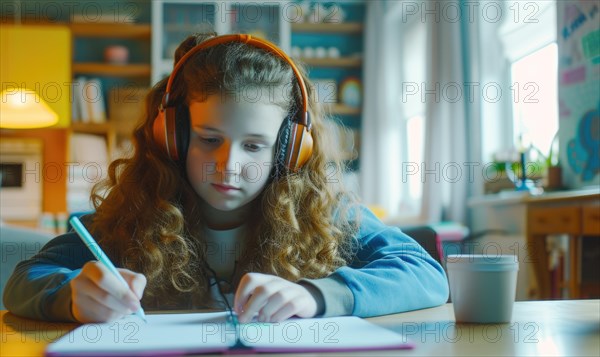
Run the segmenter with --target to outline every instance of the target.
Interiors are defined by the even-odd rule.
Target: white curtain
[[[418,89],[425,102],[425,149],[422,162],[419,166],[423,191],[419,216],[413,219],[413,223],[431,223],[447,220],[467,223],[466,199],[473,186],[480,183],[477,177],[468,177],[470,166],[480,160],[479,96],[469,97],[465,81],[476,81],[477,62],[473,60],[476,47],[467,50],[466,46],[476,39],[476,32],[472,35],[473,28],[460,30],[466,24],[441,16],[440,21],[426,21],[427,33],[426,80]],[[385,209],[393,221],[402,222],[402,212],[398,212],[402,198],[402,162],[401,149],[407,138],[403,122],[401,97],[402,83],[408,78],[403,78],[402,69],[404,54],[401,50],[404,41],[415,41],[410,38],[403,38],[402,31],[406,31],[407,19],[397,1],[368,1],[365,40],[365,100],[363,116],[360,173],[362,198],[368,204],[375,204]],[[443,8],[443,2],[438,2],[437,8]]]
[[[393,2],[381,1],[367,1],[364,55],[364,97],[363,118],[361,135],[360,178],[361,197],[366,204],[376,205],[384,209],[388,215],[396,215],[400,196],[400,178],[401,161],[399,157],[401,140],[400,129],[400,116],[398,103],[401,87],[400,78],[401,68],[399,64],[401,44],[398,37],[399,27],[395,25],[398,15]]]
[[[439,21],[428,21],[427,41],[428,53],[427,57],[426,86],[428,90],[435,89],[435,94],[426,94],[426,121],[424,161],[422,170],[423,194],[421,217],[423,221],[431,223],[447,220],[462,222],[466,222],[466,200],[469,181],[467,176],[469,168],[465,163],[469,162],[467,152],[468,141],[478,139],[467,135],[469,128],[465,103],[469,101],[465,85],[465,74],[463,70],[466,58],[463,58],[465,50],[461,28],[461,21],[452,22],[442,15]]]

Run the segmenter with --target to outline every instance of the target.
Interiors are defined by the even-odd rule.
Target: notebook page
[[[240,325],[240,336],[245,345],[252,347],[258,352],[308,352],[331,351],[365,351],[395,349],[406,349],[414,347],[404,336],[357,317],[349,316],[342,317],[305,319],[290,319],[280,323],[249,323]]]
[[[225,324],[227,313],[223,312],[215,313],[159,314],[147,314],[147,323],[132,315],[113,322],[84,324],[48,346],[46,356],[87,356],[112,355],[116,356],[155,355],[178,355],[192,352],[201,353],[222,352],[235,342],[235,329],[230,325]]]
[[[226,351],[235,344],[236,331],[232,324],[225,324],[227,312],[211,313],[163,314],[147,314],[147,324],[134,315],[110,323],[84,324],[48,346],[46,356],[141,356],[180,355],[194,353],[217,353]],[[357,317],[334,317],[336,318],[292,319],[279,323],[265,323],[253,322],[239,325],[240,337],[244,344],[259,352],[293,352],[342,351],[359,351],[412,348],[403,336]]]

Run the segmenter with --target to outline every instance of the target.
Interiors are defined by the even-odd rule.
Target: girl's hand
[[[258,321],[263,322],[279,322],[294,316],[305,318],[309,318],[315,316],[317,312],[317,302],[311,293],[303,286],[272,275],[256,273],[247,273],[241,279],[235,295],[234,308],[240,322],[249,322],[258,312]]]
[[[117,269],[128,284],[129,288],[125,287],[103,264],[97,261],[85,263],[79,274],[69,282],[71,289],[71,311],[76,320],[83,323],[94,322],[104,322],[121,318],[138,310],[140,306],[140,302],[146,283],[145,275],[135,273],[126,269]]]

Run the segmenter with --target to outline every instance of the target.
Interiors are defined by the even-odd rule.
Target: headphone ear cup
[[[287,162],[289,142],[292,123],[291,117],[286,117],[283,122],[279,130],[277,141],[277,145],[275,155],[275,176],[278,177],[285,173],[287,169],[286,164]]]
[[[293,122],[291,126],[290,137],[291,143],[289,144],[288,155],[286,158],[288,167],[291,171],[295,172],[301,169],[311,157],[313,149],[313,139],[311,133],[305,125]]]
[[[287,171],[297,172],[308,160],[312,154],[313,146],[313,140],[312,136],[308,130],[304,125],[296,123],[289,117],[287,117],[281,127],[278,134],[277,147],[275,158],[275,174],[278,176]]]
[[[159,111],[153,123],[153,138],[161,150],[172,160],[176,162],[181,162],[185,163],[189,143],[190,129],[190,118],[188,106],[183,105],[179,105],[176,107],[167,107]]]
[[[166,114],[164,110],[159,110],[154,120],[153,125],[153,138],[159,149],[160,150],[167,155],[169,155],[166,140]]]
[[[178,161],[184,164],[186,160],[189,143],[190,133],[190,116],[189,109],[186,105],[182,104],[177,106],[175,116],[175,128],[176,148],[178,156]]]

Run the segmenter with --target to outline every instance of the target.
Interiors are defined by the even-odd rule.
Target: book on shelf
[[[73,82],[73,100],[77,109],[72,112],[73,117],[72,118],[74,122],[79,121],[85,123],[89,123],[90,121],[87,104],[84,98],[83,92],[85,85],[86,81],[86,77],[76,77]]]
[[[78,93],[79,84],[78,79],[74,79],[71,83],[71,94],[70,98],[71,110],[71,118],[72,122],[75,122],[81,120],[81,106],[80,99]]]
[[[102,82],[97,78],[88,78],[81,76],[75,79],[73,87],[74,92],[73,115],[72,114],[73,121],[80,121],[84,123],[105,123],[107,119],[106,116],[106,102],[104,96]]]

